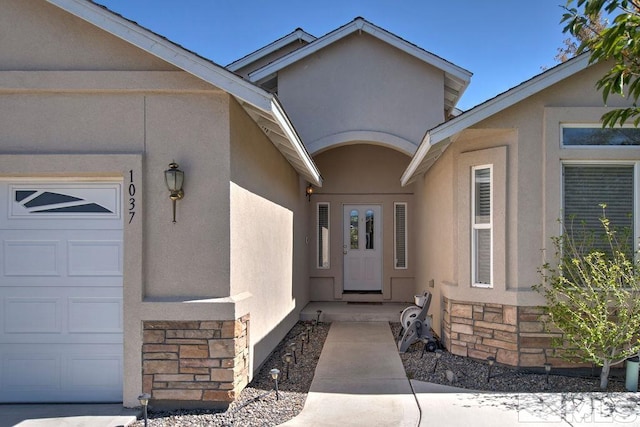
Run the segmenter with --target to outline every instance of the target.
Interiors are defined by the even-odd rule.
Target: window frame
[[[494,229],[493,225],[494,221],[494,171],[493,164],[484,164],[482,165],[475,165],[471,167],[471,255],[471,286],[478,288],[493,288],[494,280]],[[489,168],[489,189],[490,193],[489,197],[490,209],[488,223],[476,224],[476,171]],[[490,239],[489,248],[489,283],[481,283],[476,280],[478,275],[477,254],[477,247],[478,243],[477,234],[477,230],[488,230],[489,230]]]
[[[587,166],[607,165],[626,166],[633,166],[633,214],[633,242],[637,242],[640,237],[640,222],[637,215],[640,214],[640,188],[638,188],[640,184],[640,160],[608,160],[590,159],[588,160],[562,160],[560,167],[560,198],[562,217],[564,219],[565,199],[565,184],[564,165],[578,166],[582,165]],[[563,234],[562,224],[559,224],[558,234]],[[637,252],[635,257],[638,257]]]
[[[408,234],[407,230],[408,222],[408,202],[394,202],[394,270],[408,270]],[[404,241],[398,243],[398,223],[397,206],[404,206]],[[398,265],[398,251],[397,251],[399,243],[401,243],[404,248],[404,266],[400,267]]]
[[[330,235],[331,211],[329,202],[316,202],[316,226],[315,230],[316,236],[316,256],[315,260],[316,268],[322,270],[327,270],[331,268],[331,247],[330,242],[331,240]],[[326,230],[327,228],[326,237],[326,241],[320,238],[321,225],[320,220],[320,206],[326,207]],[[324,263],[320,264],[321,257],[326,251],[326,261],[323,257]],[[320,246],[324,243],[324,247]]]

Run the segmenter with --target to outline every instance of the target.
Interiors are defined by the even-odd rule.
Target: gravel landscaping
[[[301,347],[301,334],[307,334],[307,323],[298,322],[275,349],[253,381],[245,388],[236,402],[232,403],[226,411],[200,410],[150,411],[148,426],[153,427],[165,427],[226,426],[231,427],[276,426],[296,416],[302,409],[314,375],[316,365],[331,324],[321,323],[309,334],[311,340],[305,344],[303,353]],[[437,360],[436,354],[427,352],[422,357],[422,344],[416,343],[405,353],[400,355],[408,378],[423,381],[480,391],[519,392],[586,392],[599,391],[599,378],[595,376],[557,375],[552,371],[547,380],[545,373],[528,372],[498,365],[494,365],[491,371],[491,378],[487,382],[488,366],[486,361],[478,361],[453,355],[445,350]],[[296,355],[297,363],[290,364],[289,375],[287,380],[284,355],[291,352],[291,342],[297,343]],[[275,399],[274,384],[269,372],[273,368],[280,369],[282,377],[279,383],[279,399]],[[610,380],[608,392],[625,392],[623,378],[614,377]],[[390,326],[395,337],[399,333],[400,323],[394,323]],[[144,420],[139,420],[132,426],[144,427]]]

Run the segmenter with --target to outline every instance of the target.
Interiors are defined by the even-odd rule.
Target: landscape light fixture
[[[172,202],[173,214],[173,223],[176,223],[176,204],[177,200],[181,200],[184,196],[183,186],[184,180],[184,172],[179,169],[179,165],[175,162],[169,163],[169,169],[165,170],[164,174],[166,186],[170,192],[170,196],[169,197]]]
[[[316,324],[319,324],[320,323],[320,319],[322,312],[322,310],[317,310],[316,313]]]
[[[312,329],[312,326],[311,325],[307,325],[306,331],[307,335],[307,341],[311,342],[310,341],[310,333]]]
[[[311,199],[311,197],[312,193],[313,195],[314,190],[312,184],[309,183],[305,190],[305,193],[307,197],[308,201],[309,203]]]
[[[307,338],[306,334],[302,333],[300,334],[301,342],[301,354],[305,353],[304,352],[304,345],[307,340]]]
[[[551,363],[544,363],[545,377],[546,388],[550,387],[549,386],[549,375],[551,371],[552,367]]]
[[[289,378],[289,367],[291,362],[293,358],[291,354],[290,353],[286,353],[284,356],[284,358],[286,366],[286,373],[285,380],[288,380]]]
[[[146,427],[148,426],[148,413],[147,411],[148,403],[151,397],[151,395],[147,393],[138,396],[138,399],[143,409],[144,425]]]
[[[436,349],[435,351],[435,355],[436,357],[432,373],[435,373],[438,365],[438,363],[442,356],[443,352],[443,350],[441,349]]]
[[[294,364],[297,364],[297,359],[296,355],[297,343],[295,342],[291,342],[289,345],[289,347],[293,355]]]
[[[487,357],[488,367],[487,379],[487,383],[488,383],[491,377],[492,369],[496,361],[495,357],[491,356]]]
[[[274,387],[276,394],[276,400],[279,400],[278,385],[278,379],[280,374],[280,370],[276,368],[274,368],[270,370],[270,374],[272,378],[274,381]]]

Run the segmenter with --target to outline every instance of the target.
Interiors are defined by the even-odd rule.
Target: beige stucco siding
[[[107,36],[105,32],[86,22],[74,17],[54,6],[38,0],[1,0],[0,5],[0,70],[37,70],[41,69],[54,70],[176,70],[173,66],[150,55],[141,54],[139,50],[128,44],[113,37]]]
[[[444,154],[422,178],[417,185],[419,245],[418,251],[425,259],[416,274],[416,287],[433,279],[435,284],[434,315],[436,331],[441,329],[441,297],[459,301],[525,306],[539,305],[545,301],[530,287],[540,282],[538,269],[545,259],[543,249],[552,249],[549,238],[559,232],[557,220],[561,214],[561,165],[563,160],[640,159],[640,150],[636,148],[586,149],[562,149],[560,145],[560,127],[562,123],[597,123],[604,112],[601,95],[594,89],[595,81],[604,71],[603,66],[595,66],[532,96],[506,109],[460,133]],[[472,287],[470,273],[470,197],[471,166],[494,164],[494,184],[494,285],[488,289]],[[610,105],[624,105],[624,100],[612,98]],[[497,233],[503,233],[504,243],[499,245]],[[504,170],[503,183],[498,172]],[[496,212],[500,204],[505,212]]]
[[[378,142],[390,145],[398,140],[406,143],[405,152],[416,149],[426,129],[443,121],[444,109],[442,102],[433,102],[444,98],[444,73],[364,33],[354,33],[314,54],[301,60],[279,72],[279,97],[312,154],[327,148],[327,144],[338,144],[353,139],[350,135],[367,132],[377,133]]]
[[[246,305],[250,313],[250,354],[252,366],[256,370],[299,317],[299,312],[308,302],[308,284],[306,230],[307,203],[304,194],[304,185],[295,171],[263,133],[236,103],[231,104],[231,158],[230,221],[231,295],[250,294]]]

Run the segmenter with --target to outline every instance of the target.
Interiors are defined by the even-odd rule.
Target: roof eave
[[[401,185],[406,185],[414,181],[416,176],[425,172],[430,168],[420,168],[429,151],[430,147],[440,142],[453,137],[464,130],[497,113],[529,97],[588,67],[589,63],[589,54],[588,52],[557,66],[552,69],[538,75],[503,93],[432,129],[427,132],[410,163],[401,178]]]
[[[322,181],[315,165],[307,152],[298,148],[302,143],[297,133],[279,105],[273,95],[217,65],[132,22],[127,20],[88,0],[45,0],[50,3],[143,50],[227,92],[239,100],[246,110],[248,104],[268,114],[290,141],[293,151],[300,157],[292,161],[291,154],[283,151],[280,143],[264,132],[301,175],[311,179],[313,184],[320,186]]]
[[[355,20],[319,38],[305,46],[256,70],[249,74],[249,80],[253,82],[258,83],[273,76],[280,70],[308,56],[333,43],[357,31],[363,31],[393,46],[414,57],[443,71],[450,78],[461,83],[462,89],[459,93],[456,100],[450,108],[452,110],[468,86],[472,75],[471,72],[412,44],[401,38],[361,18],[356,18]]]

